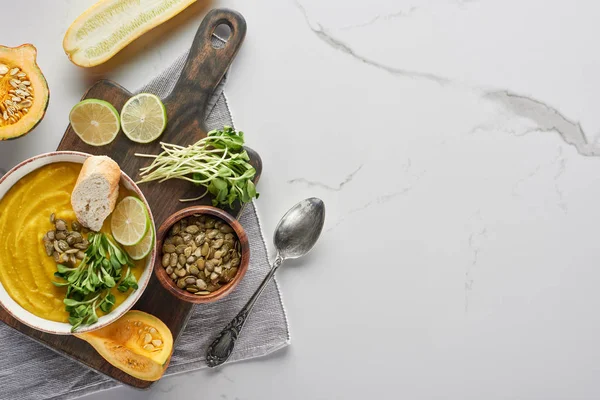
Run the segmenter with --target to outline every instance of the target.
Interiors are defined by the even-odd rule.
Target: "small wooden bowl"
[[[163,287],[176,297],[184,301],[197,304],[214,302],[224,297],[232,291],[238,284],[244,276],[248,268],[250,256],[250,249],[247,235],[239,222],[226,212],[218,208],[210,206],[193,206],[181,210],[168,217],[159,228],[157,234],[157,255],[154,267],[155,274]],[[241,258],[237,273],[231,281],[215,291],[207,295],[196,295],[185,290],[180,289],[167,273],[165,269],[162,265],[162,250],[163,242],[169,231],[174,224],[184,218],[198,214],[210,215],[220,219],[229,225],[234,231],[241,245]]]

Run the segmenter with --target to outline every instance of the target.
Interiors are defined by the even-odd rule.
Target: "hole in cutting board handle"
[[[223,48],[231,36],[232,32],[232,29],[229,24],[225,23],[221,23],[214,29],[213,34],[214,38],[212,41],[212,48],[219,49]]]

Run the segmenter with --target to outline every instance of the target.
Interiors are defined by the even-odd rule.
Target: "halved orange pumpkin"
[[[32,131],[44,117],[49,102],[49,89],[45,78],[36,62],[37,50],[32,44],[25,44],[15,48],[0,46],[0,140],[15,139]]]
[[[155,381],[161,378],[168,365],[173,349],[173,339],[170,330],[161,320],[154,316],[143,312],[134,310],[128,312],[122,317],[113,323],[101,329],[87,333],[75,334],[75,336],[86,341],[95,348],[101,356],[114,366],[134,377],[148,381]]]

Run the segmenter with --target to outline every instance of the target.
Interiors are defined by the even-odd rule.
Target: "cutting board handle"
[[[169,115],[178,115],[177,121],[168,121],[172,128],[184,131],[194,127],[203,127],[208,102],[212,94],[233,61],[244,40],[247,28],[245,20],[242,15],[235,11],[227,9],[213,9],[205,16],[196,34],[182,72],[172,92],[165,101]],[[212,42],[214,30],[221,24],[226,24],[230,29],[231,33],[225,44],[219,48],[213,47]]]

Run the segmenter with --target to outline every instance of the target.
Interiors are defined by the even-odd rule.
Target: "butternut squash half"
[[[32,131],[44,117],[49,102],[49,89],[45,78],[36,62],[37,50],[32,44],[25,44],[15,48],[0,46],[0,140],[14,139],[22,136]]]
[[[74,335],[93,346],[98,353],[111,364],[117,368],[138,379],[149,381],[155,381],[161,378],[170,360],[173,349],[173,339],[169,328],[159,319],[152,315],[139,311],[134,310],[128,312],[122,317],[110,325],[95,331]]]

